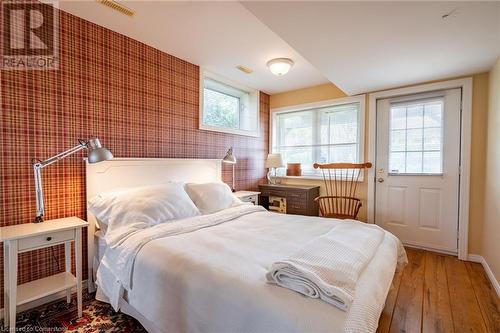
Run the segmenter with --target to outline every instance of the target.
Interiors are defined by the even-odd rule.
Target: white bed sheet
[[[340,221],[332,219],[256,212],[219,225],[171,237],[156,239],[146,244],[137,255],[132,278],[132,289],[125,295],[127,302],[154,326],[150,330],[162,332],[361,332],[374,332],[388,292],[397,263],[399,241],[392,234],[386,233],[377,253],[360,277],[352,306],[346,313],[320,300],[308,298],[290,290],[266,283],[265,275],[273,263],[293,253],[310,240],[327,232]]]

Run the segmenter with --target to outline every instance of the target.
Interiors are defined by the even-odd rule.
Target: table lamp
[[[234,155],[233,154],[233,149],[231,146],[227,152],[223,159],[222,158],[222,162],[227,163],[232,165],[232,192],[236,192],[235,187],[235,165],[237,161]]]
[[[284,166],[281,154],[277,153],[275,154],[268,154],[265,166],[267,168],[269,168],[269,172],[267,173],[267,177],[268,181],[272,184],[276,184],[276,179],[277,177],[276,172],[276,168],[282,167]]]
[[[33,160],[32,164],[34,172],[36,197],[36,217],[33,223],[38,223],[43,222],[44,210],[44,201],[41,176],[41,169],[69,156],[81,150],[85,149],[89,149],[88,158],[88,163],[97,163],[103,161],[112,159],[113,157],[112,153],[102,146],[98,138],[93,138],[87,141],[79,140],[79,144],[76,146],[45,160]]]

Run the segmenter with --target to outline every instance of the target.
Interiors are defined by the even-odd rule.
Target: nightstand
[[[11,331],[15,331],[16,319],[16,307],[43,297],[62,291],[66,291],[67,300],[69,304],[71,296],[71,289],[76,286],[77,298],[78,316],[82,317],[82,228],[88,226],[87,222],[75,217],[51,220],[36,224],[29,223],[4,227],[0,228],[0,242],[4,242],[4,324]],[[65,244],[65,272],[64,272],[17,286],[18,254],[60,244]],[[71,272],[71,242],[74,242],[76,277]]]
[[[250,202],[254,204],[254,205],[258,205],[259,204],[258,199],[260,192],[250,191],[238,191],[233,194],[237,197],[242,201],[245,202]]]

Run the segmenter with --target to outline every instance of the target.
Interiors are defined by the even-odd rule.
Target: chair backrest
[[[360,199],[355,196],[360,175],[364,170],[372,167],[371,162],[357,164],[353,163],[336,163],[322,164],[314,163],[313,168],[322,170],[323,179],[325,184],[326,196],[321,196],[315,199],[319,205],[321,216],[345,219],[356,219],[358,213],[362,205]]]

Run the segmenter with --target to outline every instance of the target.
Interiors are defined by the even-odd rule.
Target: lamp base
[[[35,221],[34,219],[33,223],[39,223],[43,222],[43,216],[36,216]]]
[[[277,179],[276,172],[275,168],[270,168],[267,174],[267,178],[269,183],[275,185]]]

